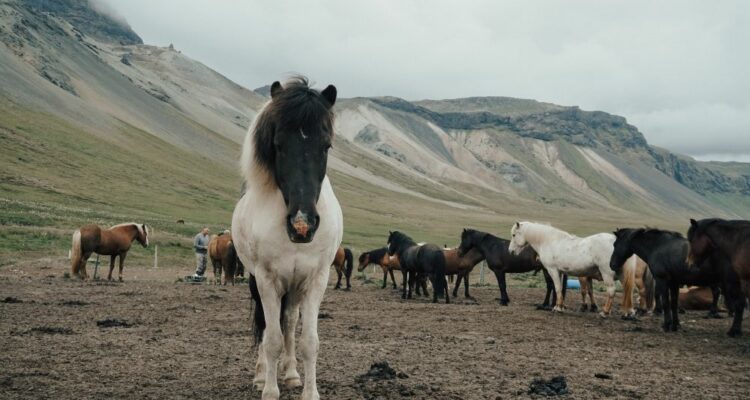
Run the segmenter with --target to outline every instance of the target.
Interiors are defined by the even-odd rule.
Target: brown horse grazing
[[[230,232],[226,231],[220,235],[212,235],[211,239],[208,246],[208,255],[212,263],[214,272],[215,284],[221,284],[226,285],[228,279],[234,286],[236,276],[238,275],[238,258]]]
[[[346,279],[346,286],[345,290],[349,291],[351,288],[350,280],[353,267],[353,255],[350,249],[342,247],[339,247],[332,264],[335,268],[338,276],[338,281],[334,288],[336,290],[341,289],[341,283],[342,275],[345,275]]]
[[[485,258],[477,248],[472,248],[464,254],[459,255],[459,248],[449,249],[445,248],[443,251],[446,261],[446,275],[457,275],[456,284],[453,291],[453,296],[456,297],[462,279],[464,280],[465,298],[471,299],[472,298],[469,293],[469,275],[475,266]]]
[[[103,229],[96,225],[85,225],[73,233],[71,255],[72,275],[77,276],[84,280],[88,278],[86,267],[87,261],[93,252],[102,255],[110,255],[111,259],[108,280],[112,280],[112,274],[116,259],[119,255],[119,281],[123,281],[122,276],[125,257],[135,239],[144,247],[148,247],[148,228],[145,224],[125,223],[113,226],[108,229]]]
[[[390,273],[393,289],[397,289],[397,286],[394,275],[393,270],[400,270],[400,264],[396,261],[391,263],[385,247],[376,249],[362,253],[359,258],[358,272],[362,272],[369,264],[376,264],[380,266],[384,275],[382,288],[384,289],[387,285],[388,274]]]

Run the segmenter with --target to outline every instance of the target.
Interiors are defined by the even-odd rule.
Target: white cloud
[[[750,3],[738,1],[707,2],[691,1],[503,1],[352,1],[342,0],[292,1],[104,0],[125,17],[146,42],[162,45],[173,43],[179,49],[248,87],[262,86],[291,72],[305,73],[320,84],[335,83],[344,97],[390,95],[412,99],[499,95],[535,99],[621,114],[639,127],[651,142],[688,154],[750,154],[748,106],[747,94],[750,90],[750,54],[747,50],[747,39],[750,35]]]

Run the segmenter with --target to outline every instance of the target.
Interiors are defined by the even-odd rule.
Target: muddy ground
[[[564,375],[570,398],[750,398],[750,334],[738,340],[725,337],[730,320],[709,320],[699,311],[683,314],[683,331],[665,335],[654,317],[631,322],[572,311],[559,315],[533,309],[543,294],[542,289],[511,288],[511,307],[497,306],[495,288],[472,288],[477,304],[459,299],[453,304],[431,304],[424,300],[402,301],[396,292],[355,281],[353,292],[328,290],[322,307],[319,328],[321,348],[318,366],[319,391],[323,399],[487,399],[527,397],[531,381]],[[91,282],[83,283],[63,278],[64,265],[61,261],[0,268],[0,399],[138,398],[260,398],[251,383],[255,356],[251,348],[249,295],[246,286],[218,287],[174,282],[180,270],[127,268],[125,283]],[[373,363],[385,361],[395,371],[363,378]],[[282,399],[298,398],[301,390],[282,388]],[[572,310],[580,303],[574,291],[567,302]]]

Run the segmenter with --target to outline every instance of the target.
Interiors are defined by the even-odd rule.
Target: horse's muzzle
[[[287,230],[290,240],[295,243],[308,243],[312,241],[320,222],[320,216],[315,212],[309,213],[305,213],[299,210],[293,215],[289,215],[287,219]]]

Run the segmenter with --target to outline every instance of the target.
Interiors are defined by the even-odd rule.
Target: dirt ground
[[[402,301],[396,292],[355,281],[352,292],[328,290],[321,308],[318,380],[322,399],[500,399],[529,397],[529,384],[536,378],[548,379],[563,375],[571,398],[750,398],[750,333],[738,340],[725,337],[730,321],[703,319],[704,311],[682,314],[683,331],[665,335],[654,317],[631,322],[572,311],[559,315],[533,309],[544,293],[542,289],[510,288],[511,306],[496,305],[496,288],[471,288],[478,303],[459,300],[452,304],[432,304],[423,299]],[[255,355],[251,348],[249,294],[246,286],[220,287],[179,283],[174,280],[188,271],[126,267],[125,283],[81,282],[62,278],[66,268],[61,260],[0,268],[0,399],[137,398],[260,398],[251,385]],[[363,377],[374,363],[384,361],[394,370],[387,380],[384,373]],[[301,390],[281,388],[283,399],[299,398]],[[571,310],[578,308],[579,295],[572,291],[567,300]]]

